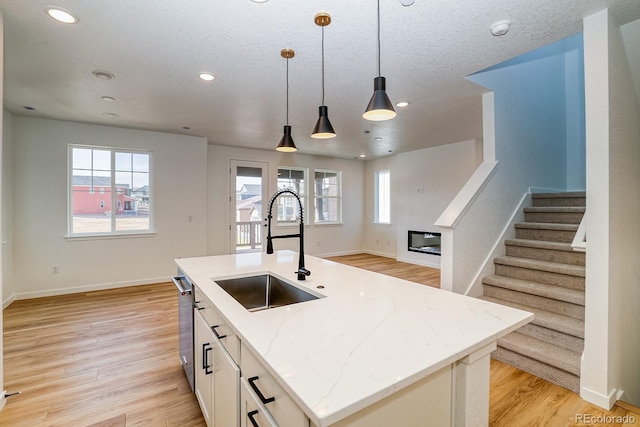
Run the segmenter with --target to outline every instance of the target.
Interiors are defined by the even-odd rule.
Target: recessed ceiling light
[[[415,0],[400,0],[400,3],[405,7],[413,5],[415,2]]]
[[[107,71],[99,70],[95,70],[91,72],[95,77],[104,80],[110,80],[115,79],[115,75]]]
[[[269,1],[270,0],[251,0],[252,2],[257,3],[265,3]]]
[[[208,72],[202,72],[198,74],[198,76],[199,78],[206,81],[212,81],[216,78],[215,77],[212,73]]]
[[[381,141],[383,138],[379,136],[373,138],[375,139],[373,140],[377,141]]]
[[[401,101],[403,102],[398,102],[396,105],[396,106],[401,108],[406,107],[409,105],[409,102],[405,101]]]
[[[510,20],[500,20],[491,25],[490,28],[492,35],[498,37],[503,36],[507,34],[510,28],[511,22]]]
[[[104,117],[111,118],[118,118],[119,116],[118,114],[109,112],[104,112],[103,115]]]
[[[359,157],[361,158],[365,158],[366,156],[366,154],[360,154]]]
[[[63,8],[56,6],[50,6],[45,8],[45,12],[52,18],[60,22],[68,24],[74,24],[80,20],[74,16],[71,12]]]
[[[103,96],[100,98],[104,101],[109,102],[114,102],[115,100],[115,98],[108,96]]]

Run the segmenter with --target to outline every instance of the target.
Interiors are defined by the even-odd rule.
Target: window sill
[[[373,224],[374,226],[385,227],[390,227],[393,225],[390,223],[380,223],[374,222]]]
[[[130,233],[108,234],[98,234],[76,235],[70,235],[65,236],[65,241],[77,241],[100,240],[118,239],[139,238],[144,238],[155,237],[156,232],[140,232],[138,233]]]
[[[344,224],[341,222],[316,222],[312,224],[315,226],[341,226]]]

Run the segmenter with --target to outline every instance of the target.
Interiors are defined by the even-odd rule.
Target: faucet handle
[[[296,273],[298,276],[302,275],[306,276],[310,276],[311,272],[305,268],[303,266],[301,269],[300,267]]]

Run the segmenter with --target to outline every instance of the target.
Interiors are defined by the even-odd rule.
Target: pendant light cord
[[[289,59],[287,56],[286,61],[286,125],[288,125],[289,111]]]
[[[378,0],[377,3],[377,30],[378,52],[378,75],[380,78],[381,74],[381,52],[380,31],[380,0]]]
[[[325,106],[325,75],[324,54],[324,25],[320,28],[322,28],[322,42],[321,47],[322,45],[322,53],[321,57],[322,59],[322,103],[321,105]]]

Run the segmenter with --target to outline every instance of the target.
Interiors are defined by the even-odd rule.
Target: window
[[[70,166],[69,175],[69,236],[120,234],[152,232],[151,187],[151,152],[96,147],[69,145]]]
[[[338,171],[320,170],[316,170],[314,179],[315,199],[315,217],[314,219],[315,223],[337,223],[341,222],[341,173]]]
[[[390,170],[381,170],[375,172],[374,193],[374,222],[380,224],[391,224],[390,215],[391,208],[390,197]]]
[[[303,207],[303,212],[308,217],[306,197],[307,191],[307,170],[302,168],[282,167],[278,168],[277,184],[278,190],[288,189],[293,191],[300,196]],[[277,207],[277,224],[295,224],[299,222],[300,215],[298,204],[294,196],[286,193],[276,199]]]

